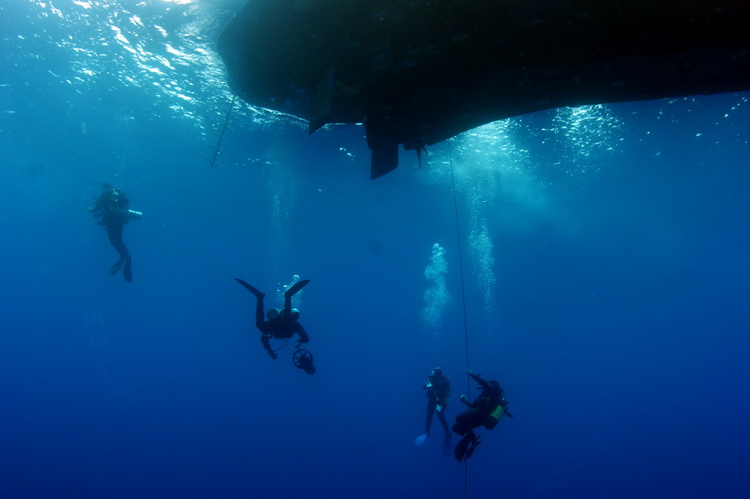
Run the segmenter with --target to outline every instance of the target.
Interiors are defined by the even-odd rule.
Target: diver
[[[99,197],[94,200],[94,205],[88,209],[95,217],[101,219],[97,223],[105,227],[107,231],[110,243],[118,253],[121,258],[107,271],[111,275],[115,275],[122,267],[124,279],[128,283],[132,282],[132,257],[122,239],[124,225],[128,223],[130,219],[140,220],[143,213],[129,209],[129,200],[124,192],[114,188],[109,183],[105,183],[101,186],[103,190]]]
[[[279,356],[272,348],[269,341],[271,338],[288,340],[296,333],[299,337],[297,344],[297,350],[294,355],[293,359],[295,366],[310,374],[314,373],[315,369],[312,363],[312,354],[306,350],[300,348],[301,344],[309,342],[309,337],[303,327],[298,320],[300,313],[296,308],[292,308],[291,301],[294,295],[310,282],[310,280],[300,280],[284,292],[284,308],[280,310],[273,308],[268,310],[265,316],[269,320],[264,320],[264,302],[265,294],[239,278],[234,279],[256,296],[256,327],[262,333],[261,342],[271,358],[275,359]]]
[[[445,413],[447,406],[447,402],[451,392],[450,381],[444,376],[440,367],[435,367],[430,374],[427,381],[422,387],[426,390],[427,402],[427,408],[425,433],[416,439],[415,445],[423,445],[425,439],[430,436],[430,431],[433,418],[435,411],[444,431],[443,451],[444,455],[450,455],[452,450],[451,447],[451,433],[445,418]]]
[[[473,429],[483,426],[490,430],[494,428],[503,415],[514,417],[507,410],[507,402],[504,396],[504,392],[497,380],[486,381],[467,368],[467,374],[480,385],[477,389],[482,389],[481,393],[473,402],[469,402],[465,395],[461,395],[460,401],[469,407],[456,417],[456,422],[453,427],[453,431],[463,437],[454,450],[454,456],[458,461],[462,461],[472,456],[477,446],[481,441],[479,436],[474,433]]]

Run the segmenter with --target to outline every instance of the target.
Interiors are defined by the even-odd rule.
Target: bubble
[[[447,261],[444,256],[446,250],[436,243],[432,248],[432,254],[430,262],[424,272],[425,277],[430,283],[430,287],[425,291],[424,296],[425,304],[421,312],[421,315],[424,321],[433,326],[439,325],[442,321],[442,317],[449,299],[446,282],[446,276],[448,269]]]
[[[277,299],[279,303],[283,304],[285,299],[284,293],[300,280],[300,275],[294,274],[291,280],[288,284],[280,285],[277,289]],[[292,298],[292,308],[299,308],[301,304],[301,299],[303,294],[303,290],[299,290]]]
[[[494,249],[493,241],[485,219],[472,221],[472,228],[469,238],[469,250],[475,276],[483,297],[486,315],[492,318],[495,314],[495,309],[493,296],[496,282],[494,271],[495,262],[493,253]]]

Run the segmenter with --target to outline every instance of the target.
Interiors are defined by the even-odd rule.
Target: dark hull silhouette
[[[750,0],[251,0],[233,19],[219,38],[218,49],[227,67],[232,88],[249,103],[308,119],[311,133],[326,123],[365,123],[368,144],[373,151],[372,178],[396,168],[398,144],[417,151],[469,129],[496,120],[550,108],[746,90],[750,89]]]

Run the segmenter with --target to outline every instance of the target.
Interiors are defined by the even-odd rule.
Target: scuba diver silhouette
[[[427,409],[426,416],[425,433],[419,436],[415,441],[415,446],[421,446],[430,435],[430,431],[434,414],[436,413],[444,431],[443,448],[443,455],[448,456],[452,455],[451,433],[446,420],[445,415],[451,390],[450,380],[443,375],[442,367],[435,367],[430,374],[427,381],[423,386],[427,399]]]
[[[127,283],[132,283],[132,257],[122,239],[124,225],[128,223],[130,219],[141,220],[143,213],[129,209],[129,200],[124,192],[114,188],[105,182],[102,186],[103,192],[94,201],[94,205],[88,210],[96,218],[102,218],[97,223],[105,227],[107,231],[110,243],[118,253],[120,258],[108,271],[109,275],[114,275],[124,266],[123,273],[124,279]]]
[[[476,448],[481,442],[480,437],[474,433],[473,429],[482,426],[491,430],[495,427],[503,415],[514,417],[507,410],[508,403],[504,396],[504,392],[498,381],[494,380],[487,381],[467,368],[467,374],[480,385],[481,393],[473,402],[469,402],[465,395],[461,395],[460,401],[466,405],[469,409],[456,416],[453,431],[463,437],[455,447],[454,454],[456,460],[463,461],[472,456]]]
[[[234,279],[256,296],[256,327],[262,333],[261,338],[262,345],[272,359],[276,359],[278,355],[270,345],[270,339],[282,339],[287,341],[296,333],[299,338],[293,358],[294,366],[303,370],[308,374],[314,374],[316,370],[313,364],[313,356],[308,350],[300,348],[301,344],[309,342],[309,337],[298,319],[300,315],[299,311],[291,306],[292,297],[311,281],[309,280],[300,280],[284,292],[284,308],[280,311],[274,308],[269,309],[265,316],[269,320],[264,320],[264,302],[265,294],[239,278]]]

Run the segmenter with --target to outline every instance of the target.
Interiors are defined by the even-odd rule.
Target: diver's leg
[[[470,445],[465,455],[464,460],[470,458],[473,454],[476,448],[481,442],[481,438],[477,435],[473,434],[473,432],[471,433],[474,435],[470,443]]]
[[[465,458],[470,444],[476,439],[474,432],[469,428],[463,437],[456,446],[454,450],[454,455],[457,461],[463,461]],[[454,431],[456,431],[456,425],[454,425]]]
[[[431,427],[432,420],[436,406],[437,405],[436,400],[432,397],[428,398],[427,408],[425,432],[428,436],[429,435]]]
[[[109,271],[110,276],[117,273],[126,261],[128,254],[127,248],[126,247],[122,240],[123,228],[123,224],[119,223],[110,223],[107,227],[108,236],[110,243],[120,256],[120,259],[113,265]]]
[[[443,455],[447,457],[451,456],[453,451],[451,439],[451,432],[448,426],[448,424],[445,418],[445,411],[448,404],[443,405],[441,411],[438,412],[438,417],[444,430],[444,438],[442,450],[443,450]]]
[[[451,433],[449,432],[445,434],[443,445],[443,455],[447,457],[451,455],[453,451],[451,439]]]
[[[455,423],[452,428],[455,433],[462,436],[472,429],[469,423],[472,409],[468,409],[455,417]]]
[[[443,405],[442,410],[437,413],[437,416],[444,430],[444,432],[446,436],[446,438],[450,439],[450,430],[447,422],[445,418],[445,411],[446,407],[447,406]]]
[[[265,294],[261,292],[246,282],[236,277],[235,280],[252,293],[253,293],[256,298],[256,326],[261,330],[261,326],[264,322],[264,300]]]
[[[486,416],[483,412],[474,408],[463,413],[456,418],[456,423],[453,430],[460,434],[456,429],[459,424],[459,417],[461,417],[461,430],[466,432],[454,451],[454,455],[458,461],[465,460],[472,456],[476,447],[481,441],[472,429],[482,426],[484,420]]]
[[[119,254],[121,259],[124,261],[127,257],[128,253],[127,249],[122,239],[123,233],[123,224],[119,223],[113,223],[107,226],[107,230],[110,243]]]
[[[291,303],[292,297],[310,282],[310,280],[300,280],[288,288],[284,293],[285,298],[284,302],[283,317],[291,317],[292,305]]]
[[[265,322],[264,317],[264,297],[265,295],[261,293],[260,295],[256,296],[256,327],[261,330]]]

